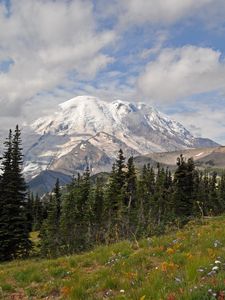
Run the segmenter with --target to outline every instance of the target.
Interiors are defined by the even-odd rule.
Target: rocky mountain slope
[[[225,146],[219,146],[219,147],[187,149],[180,150],[168,152],[154,153],[150,153],[146,155],[142,156],[137,156],[134,160],[137,166],[140,167],[144,165],[149,163],[155,167],[158,162],[162,165],[167,166],[171,169],[176,168],[176,163],[177,157],[183,154],[185,158],[193,158],[197,167],[201,169],[225,169]]]
[[[159,152],[172,151],[189,148],[212,146],[218,146],[213,141],[206,139],[197,139],[179,123],[170,119],[147,104],[141,103],[134,103],[118,100],[111,102],[107,102],[91,96],[79,96],[60,104],[57,110],[54,114],[39,119],[31,125],[26,134],[25,143],[25,173],[28,180],[33,178],[45,170],[50,170],[64,173],[70,175],[83,171],[88,165],[93,173],[109,170],[114,160],[119,149],[122,148],[127,158],[131,155],[135,156],[144,155],[155,152]]]

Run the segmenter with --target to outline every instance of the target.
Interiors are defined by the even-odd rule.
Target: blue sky
[[[146,102],[179,121],[197,136],[209,137],[225,145],[225,20],[223,14],[225,10],[225,0],[114,0],[110,1],[106,0],[44,0],[0,0],[0,102],[1,106],[0,117],[0,125],[3,129],[13,125],[17,122],[24,124],[29,123],[37,118],[54,110],[57,104],[78,95],[89,94],[99,97],[108,101],[116,99]]]

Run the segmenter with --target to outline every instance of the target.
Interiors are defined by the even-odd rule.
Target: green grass
[[[205,220],[203,225],[191,223],[183,229],[160,237],[153,237],[134,243],[126,241],[112,245],[99,247],[94,250],[84,254],[58,258],[53,260],[34,259],[0,264],[0,299],[64,299],[95,300],[99,299],[158,300],[190,300],[225,299],[225,216]],[[216,265],[218,269],[214,274],[210,273]]]

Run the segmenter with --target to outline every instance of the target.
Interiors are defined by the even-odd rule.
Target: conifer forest
[[[168,168],[164,168],[159,165],[155,169],[150,165],[144,165],[142,170],[137,170],[134,163],[133,157],[125,158],[122,149],[118,151],[118,156],[109,175],[105,177],[100,175],[93,178],[88,167],[83,174],[79,174],[73,178],[70,184],[62,188],[57,180],[53,191],[41,198],[37,195],[33,195],[28,189],[23,176],[23,162],[21,133],[17,125],[13,133],[10,129],[8,137],[4,143],[4,151],[1,161],[0,194],[0,261],[5,261],[20,258],[28,257],[32,247],[32,243],[29,238],[30,232],[35,231],[39,232],[40,242],[38,255],[45,257],[54,257],[82,252],[91,249],[95,246],[103,244],[107,245],[122,240],[136,240],[154,235],[159,235],[174,227],[179,228],[192,219],[222,214],[225,210],[225,171],[219,177],[216,172],[199,171],[196,167],[192,158],[178,157],[176,170],[172,173]]]

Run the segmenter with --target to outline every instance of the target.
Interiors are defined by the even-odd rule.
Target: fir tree
[[[209,179],[209,200],[208,207],[209,211],[213,213],[214,214],[218,214],[220,211],[221,210],[220,203],[217,190],[217,173],[215,172],[214,171],[212,175]]]
[[[89,201],[91,208],[90,218],[91,222],[91,233],[93,242],[97,244],[101,243],[104,241],[105,235],[104,237],[105,231],[105,226],[106,222],[104,213],[105,205],[104,193],[100,179],[97,179],[96,185],[95,186],[91,191],[89,195]]]
[[[62,205],[62,212],[60,222],[61,220],[60,226],[60,230],[62,241],[62,245],[63,253],[66,254],[71,254],[75,252],[79,252],[80,248],[80,246],[78,242],[77,237],[79,237],[79,227],[77,223],[79,217],[78,204],[80,195],[78,187],[74,186],[72,190],[70,189],[69,194],[68,192],[65,196],[64,194]]]
[[[41,227],[43,222],[44,216],[44,210],[43,205],[37,193],[33,202],[33,230],[36,231],[40,230]],[[33,193],[32,196],[33,198]]]
[[[43,223],[41,229],[40,235],[41,239],[41,251],[42,255],[51,257],[55,257],[60,255],[61,253],[61,239],[60,228],[61,206],[61,197],[59,183],[58,178],[52,193],[50,197],[50,200],[48,206],[48,214],[47,218]]]
[[[12,189],[12,184],[11,180],[12,176],[12,132],[10,129],[9,132],[8,139],[4,143],[5,149],[2,160],[2,167],[1,169],[3,173],[1,177],[0,186],[0,261],[8,260],[12,258],[13,253],[11,250],[11,241],[13,238],[13,232],[9,229],[10,219],[11,202],[12,197],[11,193]]]
[[[225,207],[225,171],[223,171],[221,175],[221,177],[218,189],[218,195],[221,208],[221,209],[224,213]]]
[[[22,170],[23,160],[22,162],[21,134],[17,124],[13,137],[10,129],[8,140],[5,143],[6,148],[3,157],[2,169],[3,173],[1,181],[1,202],[0,225],[0,237],[1,249],[0,260],[6,260],[19,257],[24,257],[28,255],[31,248],[31,243],[29,239],[29,229],[28,212],[26,188],[25,181],[23,177]]]
[[[174,179],[175,188],[174,199],[174,208],[176,216],[184,220],[192,215],[193,204],[194,176],[194,171],[195,167],[194,166],[193,159],[188,159],[188,162],[185,161],[183,155],[180,155],[177,160],[177,168],[175,172]]]

